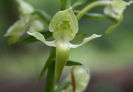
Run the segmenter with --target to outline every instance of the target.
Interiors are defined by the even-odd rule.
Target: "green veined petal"
[[[101,37],[101,35],[94,34],[88,37],[83,39],[83,40],[80,44],[76,45],[71,44],[70,46],[71,48],[75,48],[79,47],[83,45],[89,41],[90,41],[96,38]]]
[[[78,31],[78,21],[75,15],[72,10],[73,9],[67,9],[63,11],[60,11],[57,13],[56,14],[52,19],[49,26],[49,30],[54,33],[55,38],[59,38],[57,37],[59,36],[63,33],[60,33],[63,31],[61,27],[65,25],[66,26],[66,30],[64,27],[65,32],[64,35],[66,32],[66,36],[71,40],[75,37],[75,35]],[[68,23],[67,24],[67,25],[64,24]]]
[[[55,46],[55,41],[46,41],[45,37],[40,33],[38,32],[28,32],[30,31],[26,32],[30,35],[31,35],[42,42],[49,46],[55,47],[56,45]]]

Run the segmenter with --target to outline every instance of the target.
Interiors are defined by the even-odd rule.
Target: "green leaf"
[[[58,85],[58,87],[55,92],[62,92],[63,91],[65,87],[69,86],[71,83],[70,81],[65,81],[61,83]]]
[[[51,62],[48,68],[47,78],[46,79],[46,83],[45,92],[56,92],[54,91],[55,89],[55,62]]]
[[[75,62],[75,61],[68,60],[66,66],[72,66],[79,65],[83,65],[79,62]]]
[[[24,39],[19,41],[19,42],[16,43],[18,44],[26,44],[38,41],[40,40],[38,40],[32,36],[29,36],[25,38]],[[46,39],[50,37],[52,37],[52,33],[48,31],[44,31],[40,33],[43,34]]]
[[[43,68],[38,78],[37,82],[41,82],[40,81],[45,73],[47,69],[51,63],[53,60],[54,62],[55,56],[55,48],[51,48],[51,50],[50,55]]]

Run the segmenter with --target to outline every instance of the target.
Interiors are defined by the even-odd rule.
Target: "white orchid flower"
[[[99,37],[101,37],[101,35],[94,34],[89,37],[88,37],[82,40],[84,41],[77,45],[75,45],[69,42],[74,39],[75,36],[78,31],[78,21],[75,15],[72,10],[73,9],[65,9],[67,10],[57,12],[53,17],[49,25],[49,28],[50,32],[53,32],[53,36],[55,40],[51,41],[46,41],[45,37],[40,33],[38,32],[30,32],[29,30],[28,34],[33,36],[37,39],[41,41],[45,44],[52,47],[56,47],[56,56],[55,73],[55,78],[57,82],[59,80],[63,69],[66,64],[69,57],[70,48],[76,48],[83,45],[84,44],[93,39]]]
[[[17,0],[17,1],[19,5],[19,14],[20,12],[19,20],[18,20],[10,27],[5,35],[6,36],[10,36],[9,39],[9,44],[12,43],[14,43],[19,40],[19,39],[25,32],[28,28],[29,26],[29,30],[34,31],[39,31],[45,28],[44,27],[44,26],[42,22],[39,18],[39,16],[34,16],[30,15],[34,12],[34,9],[31,5],[26,2],[25,2],[22,0]]]
[[[120,25],[123,19],[123,13],[127,6],[133,3],[133,1],[126,2],[123,0],[107,0],[110,1],[110,5],[106,6],[104,10],[104,13],[108,16],[113,18],[118,21],[117,22],[117,23],[111,26],[107,29],[106,33],[111,33],[116,27]]]

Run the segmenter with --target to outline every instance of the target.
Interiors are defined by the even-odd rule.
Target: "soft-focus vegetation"
[[[132,92],[129,84],[133,85],[133,79],[131,78],[131,81],[127,82],[127,85],[129,85],[129,90],[127,87],[127,91],[123,91],[124,87],[121,86],[121,83],[117,82],[120,80],[109,79],[114,78],[119,79],[116,77],[109,77],[115,75],[113,76],[118,76],[122,79],[121,75],[125,74],[125,72],[132,71],[131,74],[127,73],[125,78],[125,80],[129,80],[126,78],[133,77],[133,67],[132,69],[133,63],[133,48],[132,50],[133,44],[133,16],[133,4],[132,6],[128,6],[128,7],[124,13],[124,20],[122,24],[111,34],[107,35],[103,35],[102,37],[91,42],[77,49],[72,49],[70,59],[85,63],[90,69],[92,73],[92,77],[96,75],[96,78],[100,75],[100,78],[96,79],[92,80],[88,89],[91,92],[97,92],[94,85],[95,85],[99,92]],[[35,86],[31,84],[35,84],[32,79],[36,79],[42,68],[45,63],[46,58],[47,59],[49,52],[49,48],[45,46],[41,43],[39,42],[31,43],[33,44],[21,45],[21,44],[13,46],[8,46],[7,43],[7,39],[4,38],[4,35],[11,24],[12,25],[18,18],[18,13],[17,6],[18,6],[15,0],[1,0],[0,7],[0,92],[11,92],[10,90],[13,90],[13,92],[42,92],[43,88],[42,86],[35,88],[39,90],[33,90],[36,89],[29,86]],[[108,20],[104,19],[89,19],[85,18],[81,20],[80,19],[79,33],[88,33],[88,35],[93,34],[91,33],[96,33],[100,34],[103,33],[112,22]],[[59,9],[60,8],[59,4],[59,0],[25,0],[30,3],[36,8],[42,9],[52,15],[56,13]],[[100,12],[102,7],[98,8],[100,9],[94,9],[90,12],[96,11]],[[24,82],[30,88],[24,87]],[[114,73],[116,73],[117,72],[121,74],[119,75]],[[94,80],[98,80],[98,82],[94,82]],[[22,91],[22,88],[25,88],[25,90]],[[105,78],[105,75],[109,75],[107,76]],[[106,80],[110,80],[111,81],[106,81]],[[39,89],[42,88],[41,90]],[[9,86],[9,90],[8,89]]]

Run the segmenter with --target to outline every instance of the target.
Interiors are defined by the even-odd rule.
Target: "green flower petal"
[[[26,32],[30,35],[31,35],[45,44],[49,46],[53,47],[57,46],[55,44],[55,41],[46,41],[45,37],[40,33],[38,32],[28,32],[30,31]]]
[[[19,39],[25,32],[27,28],[27,22],[26,24],[24,19],[20,19],[22,20],[19,20],[16,22],[10,27],[5,35],[6,37],[9,36],[10,36],[9,39],[10,44],[14,43],[19,40]]]
[[[54,33],[54,34],[55,39],[62,38],[62,37],[59,36],[64,35],[63,38],[63,39],[67,40],[68,41],[72,40],[75,36],[75,35],[78,31],[78,21],[75,15],[72,10],[73,9],[67,9],[63,11],[60,11],[57,13],[56,14],[52,19],[49,26],[49,30]]]
[[[101,35],[94,34],[88,37],[83,39],[83,40],[80,44],[76,45],[71,44],[70,47],[72,48],[76,48],[81,46],[87,43],[87,42],[99,37],[101,37]]]
[[[29,14],[33,12],[34,10],[34,9],[31,5],[26,2],[22,0],[17,0],[17,1],[19,4],[19,9],[20,13],[25,14]]]

